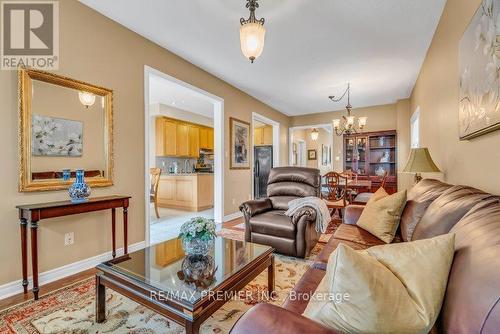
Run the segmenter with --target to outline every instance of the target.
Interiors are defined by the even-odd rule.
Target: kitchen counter
[[[200,172],[198,173],[180,173],[176,174],[172,173],[161,175],[158,189],[158,206],[193,211],[202,211],[213,207],[214,195],[214,173]]]

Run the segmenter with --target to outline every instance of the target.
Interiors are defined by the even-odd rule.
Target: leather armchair
[[[316,211],[309,207],[304,207],[291,217],[285,216],[284,212],[288,209],[288,202],[299,197],[313,196],[320,197],[320,173],[318,169],[295,167],[279,167],[271,169],[267,187],[267,198],[248,201],[239,206],[244,216],[246,226],[245,233],[245,240],[274,247],[278,253],[301,258],[308,256],[321,234],[315,231]]]

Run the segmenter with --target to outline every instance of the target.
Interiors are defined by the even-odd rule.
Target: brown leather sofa
[[[408,201],[401,220],[400,238],[404,241],[423,239],[446,233],[455,233],[456,242],[454,259],[441,312],[432,332],[460,334],[479,333],[485,334],[500,333],[500,198],[466,186],[454,186],[426,178],[408,192]],[[260,304],[252,308],[236,323],[231,332],[236,334],[253,333],[336,333],[311,319],[301,316],[307,305],[307,298],[293,300],[289,298],[282,307],[266,304]],[[346,211],[345,220],[318,256],[315,263],[306,273],[294,288],[294,292],[309,295],[313,293],[324,276],[327,259],[339,243],[344,243],[355,249],[362,249],[384,243],[355,225],[364,206],[349,206]]]
[[[240,207],[245,219],[245,240],[251,242],[272,246],[279,253],[286,255],[303,258],[308,255],[317,242],[321,234],[315,231],[316,212],[311,208],[305,207],[291,217],[283,214],[288,208],[288,202],[299,197],[313,196],[320,197],[320,173],[318,169],[295,167],[279,167],[271,169],[267,186],[267,198],[244,202]]]

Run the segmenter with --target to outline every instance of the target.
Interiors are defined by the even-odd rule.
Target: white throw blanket
[[[316,217],[315,228],[317,232],[325,233],[328,226],[331,220],[330,213],[326,204],[323,200],[317,197],[311,197],[305,197],[292,200],[288,204],[289,208],[284,214],[291,217],[298,211],[304,207],[310,207],[316,211]]]

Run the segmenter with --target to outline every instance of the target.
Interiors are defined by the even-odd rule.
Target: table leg
[[[270,258],[271,262],[268,268],[268,288],[269,296],[272,297],[273,297],[275,290],[275,281],[274,262],[274,255],[271,254]]]
[[[186,329],[185,327],[186,334],[197,334],[199,333],[200,325],[198,322],[191,322],[187,321],[186,324]]]
[[[106,306],[105,304],[106,300],[105,295],[106,295],[105,291],[105,287],[101,282],[100,280],[101,274],[96,274],[96,304],[96,308],[95,312],[96,316],[96,321],[97,323],[101,323],[105,321],[106,313]]]
[[[27,244],[27,223],[28,225],[27,219],[23,218],[20,218],[21,240],[22,262],[22,273],[23,277],[22,282],[23,290],[25,294],[28,292],[28,271]]]
[[[124,254],[128,254],[128,207],[124,207],[123,210],[123,219],[124,245]]]
[[[116,256],[116,209],[114,208],[111,209],[112,215],[112,255],[114,259]]]
[[[31,221],[30,227],[31,231],[31,250],[32,266],[33,284],[33,288],[34,300],[38,300],[39,287],[38,284],[38,258],[37,241],[37,237],[38,221]]]

